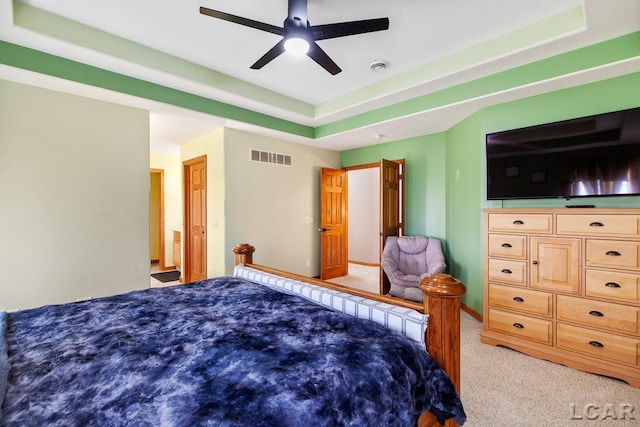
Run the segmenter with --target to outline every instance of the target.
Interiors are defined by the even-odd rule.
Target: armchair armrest
[[[443,272],[446,268],[446,265],[443,252],[442,251],[441,243],[439,239],[430,237],[426,253],[427,262],[428,270],[429,275],[431,275]]]

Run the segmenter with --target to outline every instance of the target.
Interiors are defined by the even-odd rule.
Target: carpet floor
[[[534,358],[506,348],[487,345],[480,342],[482,323],[462,311],[461,320],[461,397],[468,419],[464,426],[474,427],[505,426],[517,427],[612,426],[640,426],[640,389],[636,389],[621,381],[575,370],[561,365]]]
[[[349,263],[348,266],[348,275],[328,280],[330,282],[347,286],[358,289],[376,293],[379,293],[379,267],[374,267],[362,265],[361,264]]]

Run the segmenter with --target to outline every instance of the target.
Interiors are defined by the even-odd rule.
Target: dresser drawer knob
[[[525,223],[521,220],[514,220],[513,223],[515,225],[522,225]]]
[[[520,323],[514,323],[513,326],[519,329],[524,329],[524,325],[523,325]]]
[[[590,345],[594,347],[601,348],[605,347],[604,346],[603,344],[597,341],[590,341],[589,344]]]
[[[621,256],[621,253],[617,251],[608,251],[604,254],[607,256]]]
[[[588,225],[591,227],[604,227],[604,224],[601,222],[592,222]]]
[[[594,310],[593,310],[588,313],[591,315],[597,317],[604,317],[604,314],[601,312]]]
[[[621,288],[621,285],[617,283],[613,282],[608,282],[604,285],[607,287],[612,288]]]
[[[501,247],[506,248],[511,248],[512,246],[511,244],[507,243],[503,243],[501,246]]]
[[[501,272],[505,274],[512,274],[512,271],[508,269],[502,269]]]
[[[518,303],[524,302],[524,299],[520,297],[517,296],[512,299],[516,302],[520,302]]]

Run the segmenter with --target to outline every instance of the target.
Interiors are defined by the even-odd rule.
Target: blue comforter
[[[420,412],[428,409],[442,419],[453,417],[461,424],[465,418],[461,403],[447,376],[419,345],[375,323],[328,310],[306,300],[237,278],[218,278],[186,285],[153,289],[82,302],[44,307],[0,316],[0,321],[7,318],[5,337],[10,368],[0,424],[8,426],[78,425],[113,426],[413,426]]]

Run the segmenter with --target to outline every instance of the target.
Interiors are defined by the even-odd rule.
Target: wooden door
[[[183,274],[185,282],[191,282],[206,279],[206,248],[207,244],[206,233],[206,155],[183,162],[185,213],[185,218],[184,258]]]
[[[385,241],[388,236],[397,236],[402,234],[403,221],[401,217],[403,210],[400,205],[401,201],[401,164],[397,162],[381,159],[380,164],[380,254],[382,255]],[[388,293],[390,285],[388,279],[380,267],[380,293],[384,294]]]
[[[581,272],[580,268],[581,256],[581,240],[577,238],[558,238],[536,237],[532,236],[530,245],[531,249],[531,259],[530,282],[532,288],[575,293],[580,293]]]
[[[347,220],[348,216],[347,201],[348,197],[347,174],[345,170],[322,168],[321,172],[320,231],[321,235],[320,272],[321,279],[325,280],[346,275],[348,271],[348,250],[347,241],[348,233]]]

